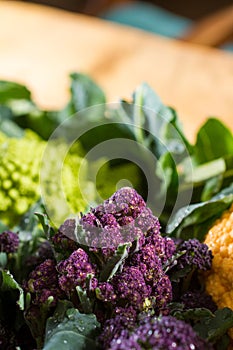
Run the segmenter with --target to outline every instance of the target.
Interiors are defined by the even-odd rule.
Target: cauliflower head
[[[211,295],[213,299],[219,308],[228,307],[233,310],[233,204],[228,210],[224,212],[222,216],[218,219],[210,229],[206,235],[205,242],[209,247],[212,251],[214,257],[211,270],[206,274],[205,279],[206,288],[207,292]],[[233,329],[230,329],[230,335],[233,340]]]

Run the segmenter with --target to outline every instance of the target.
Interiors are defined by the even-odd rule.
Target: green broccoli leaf
[[[126,244],[119,245],[117,249],[114,254],[103,267],[100,274],[99,280],[102,282],[107,281],[113,277],[120,267],[124,261],[128,256],[128,249],[131,245],[131,243],[124,243]]]
[[[10,101],[15,100],[30,100],[31,98],[31,94],[29,90],[24,86],[20,84],[13,82],[6,81],[0,80],[0,104],[6,104]]]
[[[204,318],[209,317],[213,317],[213,316],[212,312],[208,309],[204,308],[193,308],[195,309],[179,310],[175,310],[170,314],[180,320],[189,321],[189,322],[192,321],[196,323],[201,321]]]
[[[106,100],[105,95],[101,88],[90,78],[86,75],[78,73],[72,73],[71,75],[70,73],[71,83],[71,102],[73,106],[75,112],[83,110],[89,107],[101,104],[105,104]]]
[[[20,286],[16,281],[9,271],[5,270],[1,270],[3,271],[0,271],[0,293],[5,292],[9,292],[11,293],[16,291],[18,295],[16,299],[16,301],[18,305],[21,310],[24,310],[24,294],[23,290]],[[8,293],[8,299],[10,295]]]
[[[202,164],[227,155],[232,155],[233,145],[233,136],[230,130],[219,120],[215,118],[209,118],[203,126],[202,126],[198,132],[197,137],[196,143],[194,147],[194,160],[196,164]]]
[[[201,319],[200,322],[195,325],[194,324],[194,329],[201,337],[214,344],[215,343],[221,339],[232,326],[233,328],[233,312],[231,309],[227,308],[217,310],[214,314],[214,315],[208,317],[208,316]]]
[[[99,333],[100,329],[100,325],[96,319],[95,314],[81,314],[77,309],[71,308],[67,304],[67,309],[62,308],[55,310],[54,316],[49,318],[47,321],[45,336],[45,341],[44,345],[43,350],[65,349],[76,350],[97,349],[96,339]]]
[[[24,134],[24,130],[19,127],[13,120],[13,114],[10,108],[6,106],[2,105],[0,105],[0,131],[2,132],[9,137],[22,137]]]
[[[35,212],[34,214],[38,219],[42,226],[46,237],[49,239],[53,236],[54,236],[55,232],[54,228],[53,228],[49,219],[47,215],[47,214],[39,212]]]
[[[233,184],[209,200],[208,201],[190,205],[182,208],[178,210],[171,220],[166,229],[167,234],[180,238],[187,239],[195,237],[201,241],[203,241],[205,235],[207,230],[216,219],[221,216],[222,212],[228,208],[233,202]]]

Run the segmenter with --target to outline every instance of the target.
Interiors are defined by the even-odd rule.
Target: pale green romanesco
[[[9,138],[0,132],[0,155],[1,159],[0,168],[0,220],[12,227],[19,219],[41,195],[41,185],[40,181],[41,161],[46,159],[46,142],[40,139],[37,135],[30,131],[26,131],[24,138]],[[75,213],[86,210],[87,204],[81,192],[76,180],[80,165],[83,160],[80,156],[73,152],[66,155],[62,169],[62,189],[64,193],[64,197],[69,207],[70,213]],[[56,153],[53,159],[48,160],[49,164],[48,169],[51,173],[47,173],[47,178],[52,179],[49,185],[49,189],[56,194],[57,203],[59,203],[59,194],[60,188],[56,188],[57,184],[53,183],[54,173],[52,172],[56,167]],[[58,152],[56,143],[53,148]],[[87,192],[89,184],[87,183],[85,186]],[[54,196],[50,197],[54,202]],[[59,144],[60,149],[63,144]]]

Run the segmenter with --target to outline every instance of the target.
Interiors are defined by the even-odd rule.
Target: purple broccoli
[[[30,292],[32,295],[32,300],[35,305],[40,305],[47,302],[50,296],[51,298],[51,306],[54,306],[56,304],[57,300],[63,297],[63,293],[58,284],[58,274],[56,268],[56,263],[52,259],[47,259],[42,263],[34,270],[30,273],[28,281],[26,282],[24,286],[27,292]]]
[[[17,234],[13,232],[9,231],[5,231],[0,234],[0,252],[11,253],[13,253],[17,251],[19,244],[19,238]]]
[[[178,269],[182,269],[187,266],[189,266],[205,271],[210,269],[211,267],[213,256],[211,251],[207,245],[194,238],[195,239],[190,239],[186,241],[183,241],[178,247],[177,251],[180,252],[184,251],[185,253],[178,259],[178,263],[177,267]]]
[[[142,350],[146,349],[157,350],[171,350],[175,349],[180,350],[212,350],[213,347],[197,335],[190,325],[171,316],[164,316],[159,318],[152,317],[148,317],[142,320],[139,326],[135,328],[132,332],[126,330],[121,333],[119,337],[112,339],[110,346],[105,348],[111,350],[122,350],[130,348]]]
[[[59,285],[61,289],[69,295],[74,290],[77,285],[83,288],[86,288],[87,279],[90,274],[93,278],[96,272],[95,267],[91,263],[87,254],[83,249],[79,248],[71,254],[69,258],[60,262],[57,266],[57,270],[60,274],[59,279]],[[97,287],[97,283],[94,283],[93,288]]]

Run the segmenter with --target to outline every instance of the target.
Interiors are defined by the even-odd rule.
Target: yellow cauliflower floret
[[[205,242],[209,247],[212,251],[214,257],[211,270],[206,274],[205,280],[206,288],[207,292],[211,295],[219,308],[228,307],[233,310],[233,204],[228,211],[224,212],[220,219],[218,219],[208,232],[205,239]],[[233,340],[233,327],[229,333]]]

